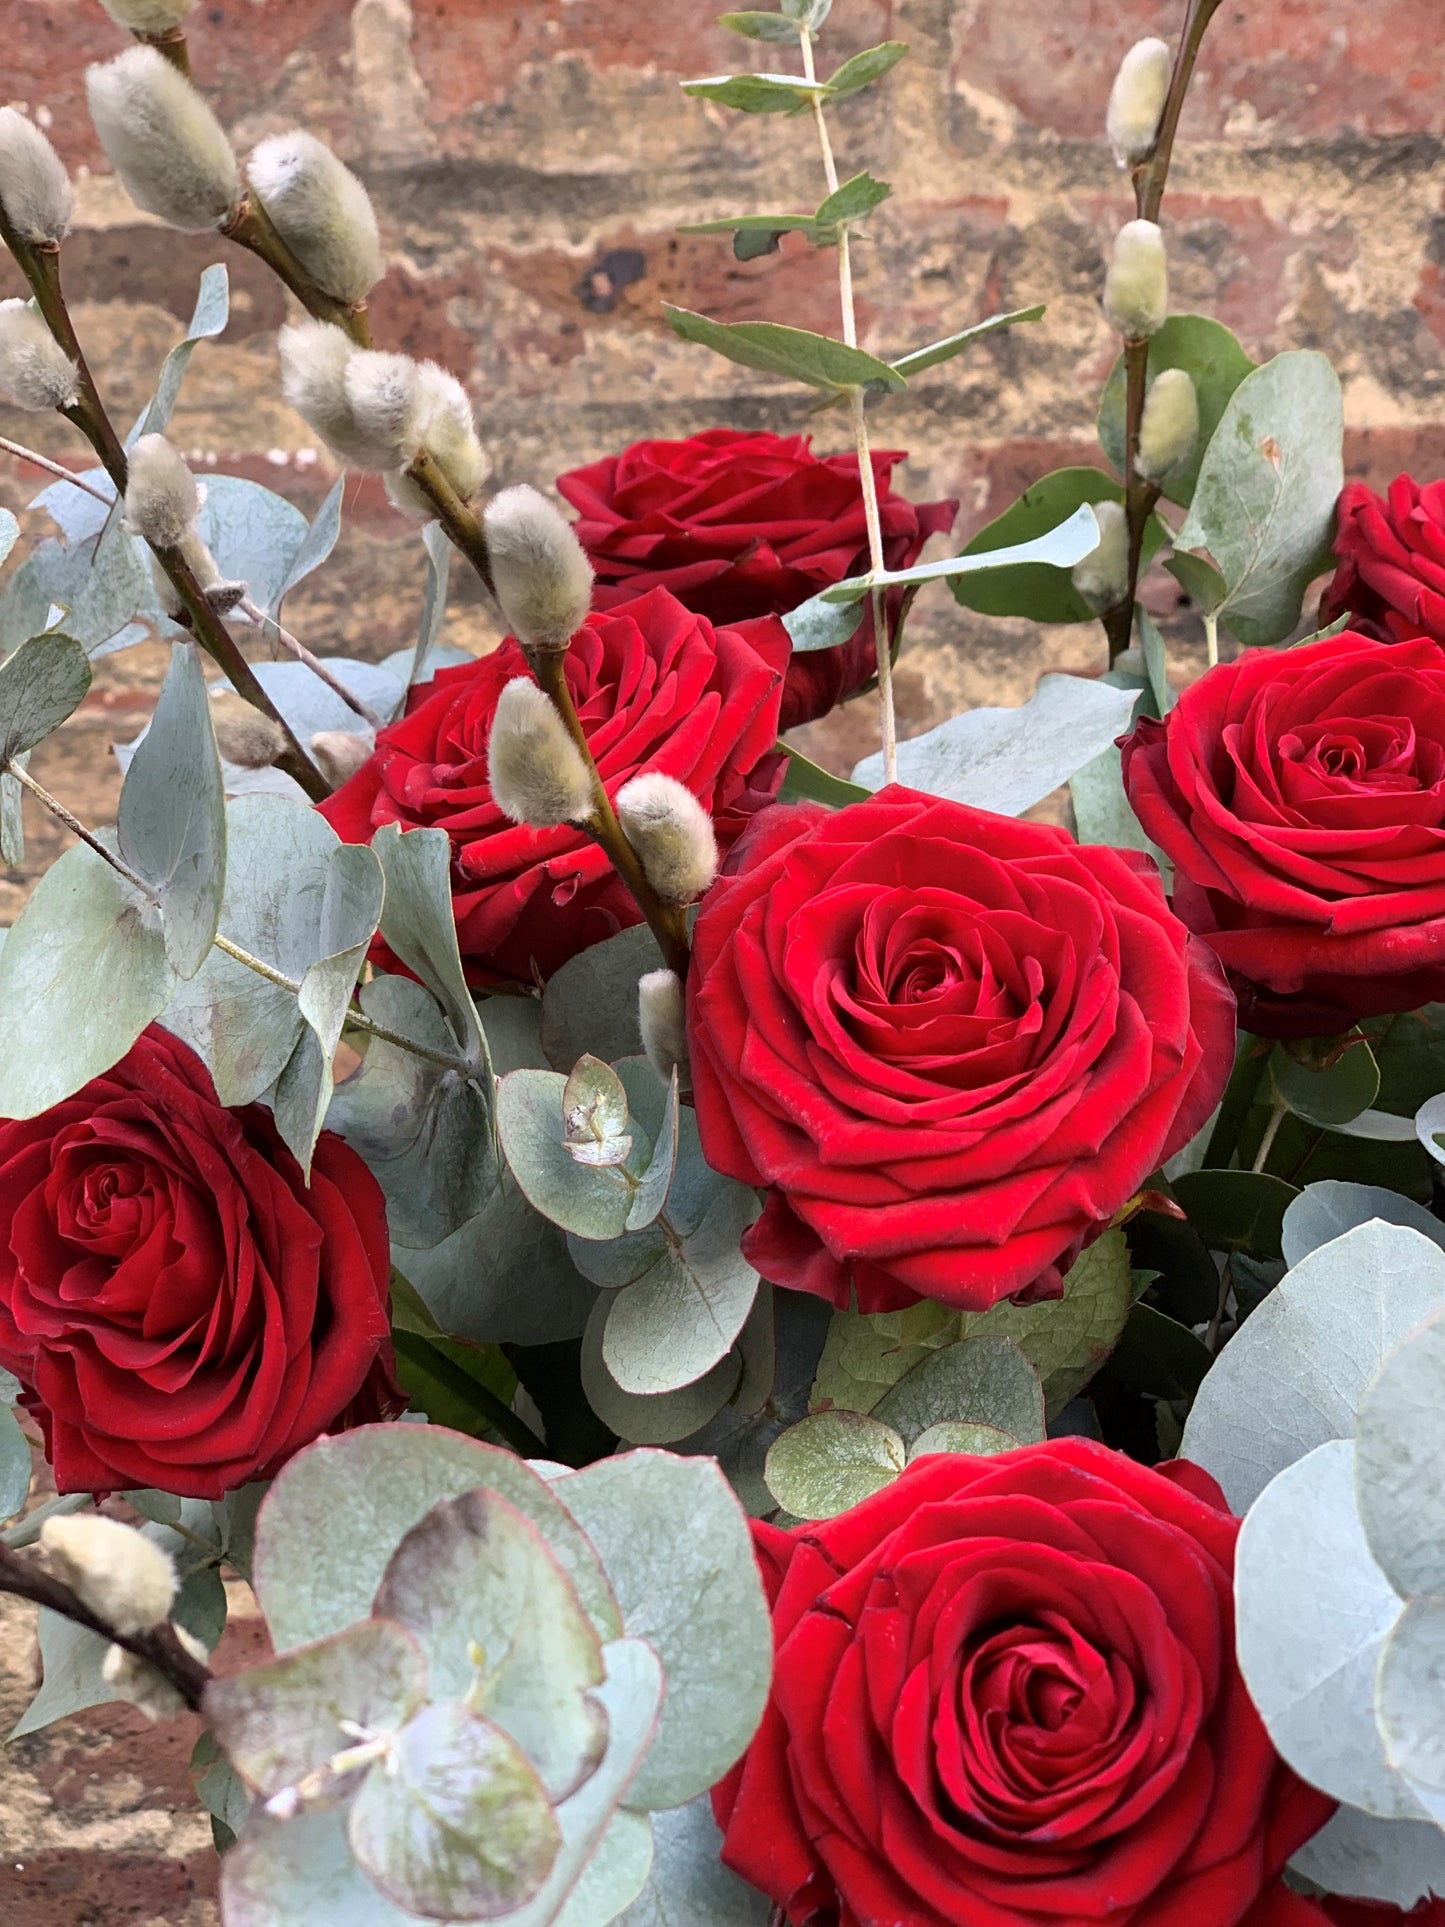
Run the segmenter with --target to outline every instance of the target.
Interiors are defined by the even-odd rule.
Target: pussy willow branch
[[[30,774],[20,763],[0,760],[0,770],[10,774],[48,810],[154,908],[161,908],[161,895]],[[346,1026],[370,1035],[438,1065],[476,1077],[476,1068],[466,1057],[437,1050],[409,1038],[371,1019],[364,1012],[347,1010]],[[222,934],[216,936],[213,947],[274,985],[299,998],[301,984],[238,945]]]
[[[258,196],[247,194],[220,232],[267,264],[313,318],[339,325],[362,349],[372,345],[366,302],[352,306],[318,289],[275,226]]]
[[[259,607],[250,597],[243,597],[238,606],[239,610],[264,631],[269,632],[294,658],[308,669],[348,707],[375,731],[383,729],[383,719],[337,677],[322,659],[318,658],[278,621]]]
[[[887,622],[886,596],[880,588],[871,592],[876,648],[885,783],[897,781],[896,719],[892,679],[892,645]],[[863,389],[852,388],[848,396],[858,460],[871,571],[880,574],[885,567],[879,502],[866,424]],[[849,231],[847,222],[840,224],[838,243],[839,287],[844,342],[851,347],[857,347],[857,332]],[[812,108],[829,195],[836,193],[839,183],[823,102],[814,94]],[[812,32],[801,24],[798,28],[805,79],[816,82]]]
[[[1144,482],[1136,470],[1137,442],[1146,397],[1149,342],[1125,342],[1127,393],[1125,451],[1125,504],[1128,532],[1128,574],[1126,595],[1101,618],[1108,638],[1110,664],[1130,645],[1145,531],[1159,498],[1159,490]],[[1190,0],[1156,142],[1151,154],[1131,170],[1138,218],[1157,222],[1169,173],[1180,119],[1204,35],[1222,0]]]
[[[129,477],[126,453],[103,404],[75,330],[61,286],[58,249],[31,246],[20,239],[0,207],[0,239],[24,273],[51,334],[78,369],[77,402],[60,412],[88,439],[121,497]],[[281,727],[287,747],[278,764],[317,802],[330,793],[330,787],[254,675],[246,659],[210,605],[179,551],[153,550],[186,611],[187,622],[199,643],[227,674],[240,695]]]
[[[191,70],[187,37],[184,28],[176,26],[156,34],[137,33],[133,36],[142,43],[156,47],[159,52],[187,78],[191,78]]]
[[[208,1667],[185,1649],[168,1623],[143,1633],[122,1635],[86,1607],[71,1589],[0,1542],[0,1592],[21,1598],[47,1609],[121,1647],[147,1663],[173,1687],[192,1710],[198,1709],[205,1689],[212,1677]]]
[[[471,565],[489,593],[495,595],[488,545],[482,522],[467,502],[460,497],[439,465],[424,447],[414,457],[406,471],[408,477],[426,497],[449,540]]]

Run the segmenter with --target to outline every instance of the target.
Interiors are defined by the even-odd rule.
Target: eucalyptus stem
[[[1208,667],[1217,666],[1219,659],[1218,616],[1213,610],[1204,614]]]
[[[1289,1111],[1289,1105],[1281,1099],[1276,1098],[1259,1146],[1251,1167],[1253,1173],[1263,1173],[1279,1130]]]
[[[267,264],[313,318],[340,326],[360,348],[369,348],[372,344],[365,302],[353,306],[319,289],[274,225],[258,195],[246,194],[220,232]]]
[[[72,484],[109,508],[113,500],[83,477],[64,465],[22,444],[0,437],[0,450]]]
[[[374,730],[379,732],[384,726],[383,720],[372,708],[356,695],[318,658],[309,650],[274,617],[266,613],[247,596],[238,604],[239,610],[264,631],[269,631],[293,657],[307,668],[349,708]]]
[[[199,1708],[203,1694],[212,1677],[209,1669],[182,1646],[169,1622],[144,1632],[122,1635],[84,1605],[69,1588],[0,1541],[0,1593],[25,1599],[93,1632],[112,1645],[117,1644],[156,1670],[179,1694],[191,1710]]]
[[[559,713],[589,772],[593,811],[585,827],[606,854],[639,905],[659,945],[666,966],[684,980],[691,957],[682,907],[664,902],[651,885],[635,850],[627,839],[605,789],[566,682],[566,652],[535,652],[531,660],[538,682]]]
[[[897,781],[897,732],[892,670],[892,639],[888,630],[886,595],[880,588],[870,592],[875,638],[885,784]],[[868,540],[870,571],[877,576],[887,567],[882,540],[880,507],[866,423],[864,394],[860,387],[848,391]],[[857,328],[849,232],[847,221],[840,223],[837,248],[843,336],[846,346],[857,347]],[[837,193],[839,180],[823,103],[815,93],[811,104],[829,193]],[[809,83],[816,82],[812,32],[805,26],[798,27],[804,74]]]

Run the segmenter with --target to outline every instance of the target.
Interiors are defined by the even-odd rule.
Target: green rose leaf
[[[17,757],[45,738],[74,712],[89,690],[92,677],[88,659],[82,646],[67,635],[51,631],[24,643],[0,665],[0,764]]]
[[[494,1917],[512,1913],[538,1894],[555,1861],[561,1844],[560,1831],[544,1789],[520,1748],[498,1727],[461,1704],[428,1705],[396,1736],[384,1765],[369,1772],[350,1808],[347,1833],[358,1864],[385,1896],[408,1912],[455,1921],[471,1914]]]
[[[963,555],[978,556],[1026,545],[1064,524],[1080,507],[1123,500],[1122,486],[1100,469],[1082,467],[1057,470],[1031,485],[1015,503],[969,541]],[[1096,613],[1075,588],[1069,573],[1058,567],[1024,561],[988,572],[955,577],[950,584],[956,600],[979,613],[998,616],[1024,616],[1039,622],[1096,621]],[[1146,568],[1170,533],[1156,515],[1146,527],[1141,568]]]
[[[1193,458],[1170,469],[1164,491],[1167,498],[1187,508],[1190,504],[1206,450],[1237,387],[1257,367],[1233,334],[1219,322],[1201,315],[1186,314],[1169,317],[1149,342],[1148,382],[1168,369],[1183,369],[1193,380],[1199,405],[1200,433]],[[1116,362],[1104,390],[1098,414],[1098,432],[1102,446],[1116,472],[1122,477],[1125,459],[1126,373],[1122,355]],[[1178,574],[1188,593],[1199,600],[1185,575]]]
[[[596,1769],[606,1749],[607,1731],[591,1693],[604,1679],[600,1637],[578,1601],[575,1589],[534,1523],[493,1491],[478,1490],[438,1504],[406,1535],[386,1568],[373,1609],[384,1620],[393,1620],[416,1638],[425,1657],[430,1697],[464,1701],[501,1727],[523,1749],[554,1803],[565,1799]]]
[[[1283,1180],[1262,1172],[1221,1170],[1209,1168],[1181,1175],[1173,1184],[1176,1196],[1191,1222],[1210,1246],[1218,1249],[1241,1250],[1263,1257],[1280,1257],[1283,1216],[1298,1192]]]
[[[1343,407],[1339,378],[1323,354],[1291,350],[1248,375],[1235,390],[1204,455],[1188,517],[1175,540],[1177,549],[1207,549],[1229,587],[1217,613],[1220,621],[1247,647],[1280,643],[1298,621],[1304,592],[1313,578],[1330,565],[1336,503],[1343,483]]]
[[[223,1679],[213,1680],[206,1690],[205,1717],[234,1767],[254,1791],[268,1798],[318,1772],[357,1743],[346,1724],[378,1735],[396,1733],[421,1706],[429,1691],[425,1660],[419,1644],[407,1631],[380,1618],[360,1623],[324,1641]]]
[[[1306,1122],[1330,1129],[1349,1123],[1370,1107],[1379,1093],[1380,1073],[1368,1042],[1362,1037],[1351,1042],[1334,1063],[1318,1071],[1298,1062],[1282,1045],[1276,1045],[1270,1054],[1269,1069],[1274,1088],[1281,1101]]]
[[[909,1445],[930,1428],[944,1421],[972,1421],[990,1426],[1027,1443],[1044,1438],[1044,1399],[1038,1373],[1016,1344],[1007,1336],[991,1334],[969,1338],[928,1354],[874,1407],[873,1416],[898,1432]]]
[[[826,1519],[839,1515],[894,1482],[907,1463],[907,1446],[898,1432],[881,1420],[841,1408],[812,1414],[780,1434],[767,1454],[765,1477],[769,1489],[780,1507],[799,1518]]]
[[[710,77],[682,83],[683,91],[691,97],[710,101],[749,113],[795,113],[812,101],[828,99],[829,89],[823,82],[809,82],[801,76],[747,73],[735,75]]]
[[[964,1315],[961,1334],[970,1339],[996,1334],[1012,1340],[1031,1364],[1042,1383],[1050,1418],[1057,1415],[1093,1376],[1108,1357],[1124,1328],[1133,1299],[1129,1246],[1123,1232],[1114,1227],[1088,1246],[1065,1276],[1063,1298],[1022,1307],[1004,1300],[985,1313]]]
[[[320,1640],[367,1617],[391,1557],[407,1533],[438,1503],[484,1486],[530,1518],[570,1577],[584,1607],[604,1638],[614,1638],[622,1631],[615,1600],[594,1551],[544,1479],[511,1453],[437,1427],[381,1424],[320,1440],[285,1465],[260,1509],[252,1581],[278,1651]]]
[[[980,707],[951,718],[921,736],[898,744],[898,780],[924,791],[1004,815],[1018,816],[1071,778],[1130,726],[1136,693],[1082,677],[1048,673],[1029,702],[1017,708]],[[853,779],[872,790],[883,786],[882,755],[872,755],[856,765]]]
[[[798,45],[800,38],[798,23],[783,14],[756,10],[723,13],[718,18],[718,24],[750,39],[780,44]]]
[[[708,347],[740,365],[796,379],[816,388],[837,392],[875,382],[888,390],[903,390],[907,383],[890,365],[861,350],[823,336],[776,323],[758,322],[727,324],[664,303],[665,318],[679,337]]]
[[[656,1737],[624,1799],[636,1810],[683,1805],[713,1785],[741,1755],[762,1717],[771,1677],[772,1641],[768,1610],[752,1549],[747,1518],[717,1465],[706,1458],[681,1458],[655,1451],[639,1451],[599,1461],[556,1480],[555,1491],[599,1555],[615,1590],[627,1632],[656,1652],[666,1676],[666,1697]]]

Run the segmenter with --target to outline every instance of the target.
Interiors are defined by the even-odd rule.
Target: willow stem
[[[18,1597],[47,1609],[95,1633],[109,1643],[119,1645],[149,1665],[175,1688],[190,1709],[197,1709],[212,1676],[208,1668],[182,1646],[169,1622],[144,1632],[122,1635],[86,1607],[71,1589],[0,1542],[0,1593]]]
[[[591,787],[592,813],[585,827],[609,858],[635,898],[655,936],[667,967],[684,980],[691,957],[682,907],[664,902],[650,884],[636,852],[629,843],[608,797],[567,686],[565,671],[566,652],[536,652],[531,660],[538,682],[558,711],[587,768]]]
[[[262,260],[280,279],[312,317],[341,327],[359,347],[369,348],[372,344],[365,302],[353,306],[318,288],[275,226],[258,195],[246,194],[220,232]]]
[[[145,44],[153,46],[186,78],[192,78],[187,37],[183,28],[177,26],[156,34],[136,33],[135,38]]]
[[[888,630],[886,594],[877,588],[871,592],[881,716],[881,733],[885,784],[897,781],[897,731],[892,669],[892,639]],[[867,430],[863,389],[854,387],[848,393],[868,539],[870,572],[881,575],[886,566],[882,539],[880,507]],[[837,249],[840,303],[844,343],[850,347],[857,347],[857,325],[848,223],[840,223]],[[814,94],[812,108],[829,194],[836,193],[840,182],[822,101]],[[807,27],[798,27],[804,76],[811,83],[817,82],[812,33]]]
[[[424,447],[412,460],[405,473],[426,497],[451,542],[470,563],[490,594],[495,594],[486,535],[481,519],[458,494],[439,465]]]
[[[383,719],[334,675],[324,662],[311,652],[275,618],[264,611],[247,596],[238,605],[241,612],[259,627],[272,634],[293,657],[307,668],[349,708],[374,730],[379,732],[384,726]]]
[[[1205,33],[1222,0],[1191,0],[1190,10],[1182,32],[1157,139],[1151,155],[1135,168],[1133,175],[1138,215],[1142,219],[1157,220],[1171,164],[1180,118]]]

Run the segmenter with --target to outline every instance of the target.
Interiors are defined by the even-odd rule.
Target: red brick
[[[155,1920],[182,1922],[192,1902],[215,1896],[219,1863],[212,1853],[185,1859],[91,1851],[46,1850],[26,1857],[17,1864],[8,1858],[0,1867],[0,1917],[18,1927],[138,1927]]]

